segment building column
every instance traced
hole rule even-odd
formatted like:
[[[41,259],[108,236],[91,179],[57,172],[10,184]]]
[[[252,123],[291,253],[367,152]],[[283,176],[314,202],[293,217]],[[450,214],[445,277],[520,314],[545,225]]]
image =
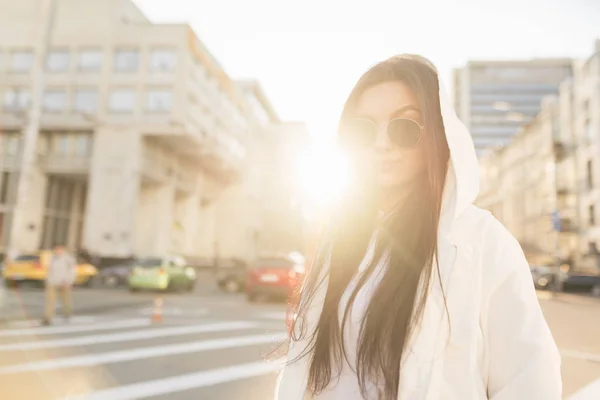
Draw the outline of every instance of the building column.
[[[181,254],[194,256],[196,251],[196,245],[195,240],[198,230],[200,209],[198,195],[194,194],[187,194],[176,197],[175,204],[174,228],[177,241],[175,250]]]
[[[137,203],[136,216],[135,243],[135,254],[138,256],[163,256],[167,253],[173,250],[172,233],[174,220],[174,205],[175,191],[171,183],[154,184],[142,185]]]
[[[22,179],[28,179],[27,194],[22,198],[18,199],[11,218],[14,220],[15,215],[19,216],[16,218],[17,224],[12,224],[10,235],[11,251],[18,253],[33,252],[39,249],[43,226],[45,194],[47,181],[46,176],[42,169],[35,164],[29,171],[30,173],[29,177],[22,177]]]
[[[221,195],[218,202],[217,223],[217,239],[219,243],[220,257],[230,259],[250,260],[255,252],[251,250],[252,238],[250,231],[252,230],[253,220],[248,209],[248,200],[243,185],[236,185],[225,190]]]
[[[68,236],[66,245],[70,249],[77,250],[81,250],[77,248],[81,238],[78,237],[81,233],[79,229],[80,221],[82,217],[81,213],[82,213],[81,207],[80,207],[84,199],[85,194],[83,188],[84,190],[84,184],[79,183],[74,186],[74,188],[72,196],[69,223]]]
[[[197,221],[198,227],[195,240],[195,255],[199,257],[212,259],[216,257],[216,238],[217,210],[215,202],[207,205],[200,204]]]
[[[118,127],[101,127],[95,133],[94,144],[90,170],[90,175],[84,235],[84,247],[92,254],[102,257],[124,258],[132,256],[134,251],[135,214],[140,184],[140,155],[141,139],[139,133],[135,130]]]

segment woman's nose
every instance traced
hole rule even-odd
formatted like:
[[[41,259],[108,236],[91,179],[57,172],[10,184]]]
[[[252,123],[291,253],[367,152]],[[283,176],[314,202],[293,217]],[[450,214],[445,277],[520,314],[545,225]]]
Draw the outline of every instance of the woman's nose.
[[[387,126],[380,123],[377,127],[376,139],[374,147],[378,151],[386,151],[391,149],[392,145],[387,134]]]

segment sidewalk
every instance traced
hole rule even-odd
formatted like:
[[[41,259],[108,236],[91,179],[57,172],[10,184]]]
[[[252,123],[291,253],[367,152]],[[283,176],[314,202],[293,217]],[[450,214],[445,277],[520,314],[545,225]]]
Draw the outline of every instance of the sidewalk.
[[[576,293],[570,293],[560,292],[556,294],[550,291],[537,291],[537,295],[539,300],[553,301],[566,303],[575,305],[579,305],[600,307],[600,298],[594,297],[590,295],[586,294]]]

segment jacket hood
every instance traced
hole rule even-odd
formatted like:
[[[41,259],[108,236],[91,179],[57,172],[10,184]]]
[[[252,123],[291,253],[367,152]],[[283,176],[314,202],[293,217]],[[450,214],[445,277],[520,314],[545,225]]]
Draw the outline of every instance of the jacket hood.
[[[450,154],[450,163],[444,191],[442,214],[450,223],[460,216],[466,208],[474,202],[479,192],[479,166],[472,138],[466,126],[457,116],[444,85],[438,74],[440,109]]]

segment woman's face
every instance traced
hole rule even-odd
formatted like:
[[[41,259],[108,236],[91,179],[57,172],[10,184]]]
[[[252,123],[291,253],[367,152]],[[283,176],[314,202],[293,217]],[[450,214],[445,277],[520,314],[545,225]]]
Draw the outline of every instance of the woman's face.
[[[425,157],[422,136],[418,141],[414,146],[408,148],[400,146],[391,141],[388,132],[388,125],[391,121],[399,118],[413,120],[423,127],[423,121],[416,97],[407,85],[399,81],[382,82],[373,86],[364,91],[358,100],[355,117],[371,120],[377,127],[376,139],[372,144],[359,149],[357,155],[359,159],[360,166],[368,169],[372,174],[378,187],[385,190],[401,186],[411,182],[425,169]],[[402,120],[392,123],[390,130],[401,134],[405,131],[409,131],[414,127],[411,122]],[[426,132],[421,129],[419,135],[423,136]],[[404,125],[406,129],[397,129]]]

